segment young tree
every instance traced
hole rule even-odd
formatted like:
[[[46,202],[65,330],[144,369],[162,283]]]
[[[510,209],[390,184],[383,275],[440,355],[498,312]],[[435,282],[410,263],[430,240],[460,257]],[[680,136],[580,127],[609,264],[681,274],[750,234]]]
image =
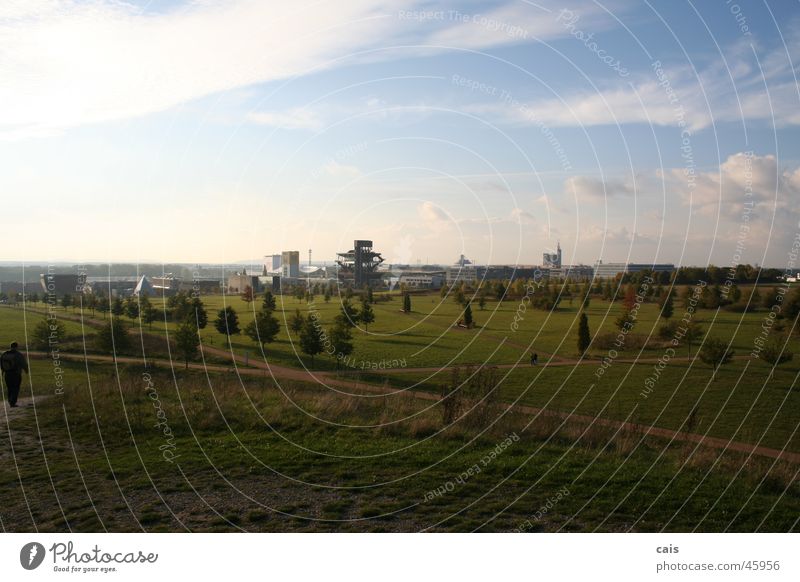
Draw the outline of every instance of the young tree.
[[[117,297],[111,304],[110,310],[112,315],[116,317],[122,316],[124,312],[124,305],[121,298]]]
[[[198,329],[205,329],[208,322],[208,315],[202,300],[198,297],[194,297],[189,304],[190,313],[183,317],[185,320],[188,316],[192,323],[197,326]]]
[[[187,320],[178,326],[174,335],[176,344],[177,351],[181,356],[185,363],[185,368],[188,369],[188,363],[197,356],[198,350],[200,343],[200,337],[197,327],[191,322]]]
[[[702,337],[703,333],[702,326],[694,322],[690,322],[686,327],[686,331],[682,339],[686,342],[688,351],[687,354],[691,357],[691,348],[692,344]]]
[[[247,303],[252,302],[255,298],[254,292],[252,287],[247,285],[241,294],[241,299]]]
[[[673,293],[670,291],[668,291],[662,303],[661,308],[661,317],[667,320],[671,318],[674,312]]]
[[[278,320],[273,316],[271,311],[264,309],[255,314],[254,320],[247,324],[244,330],[245,334],[253,341],[261,345],[262,351],[264,351],[266,344],[273,342],[279,332],[280,328]]]
[[[139,304],[134,297],[129,297],[125,303],[125,315],[132,320],[138,319],[140,310],[139,308]]]
[[[302,329],[300,330],[299,339],[301,350],[311,358],[311,365],[313,368],[314,362],[314,356],[320,353],[323,349],[323,343],[320,331],[313,317],[309,315],[304,322]]]
[[[359,316],[360,321],[365,324],[365,330],[368,330],[368,325],[375,321],[375,315],[370,303],[366,301],[362,302],[362,307]]]
[[[352,333],[350,327],[338,322],[329,329],[329,337],[333,350],[333,356],[336,360],[336,368],[339,369],[340,361],[348,356],[353,352],[354,348],[352,340]]]
[[[130,337],[127,330],[120,321],[112,317],[110,321],[102,328],[98,332],[96,336],[96,344],[99,350],[106,353],[111,353],[115,359],[118,353],[126,351],[130,348],[131,342]]]
[[[485,292],[481,292],[478,299],[478,305],[480,310],[482,311],[485,309],[486,303],[486,296]]]
[[[367,294],[366,301],[371,304],[374,303],[374,296],[372,287],[367,287]]]
[[[498,282],[495,287],[495,295],[497,300],[501,302],[504,300],[506,294],[507,288],[502,282]]]
[[[105,296],[100,296],[97,301],[97,310],[103,313],[104,320],[106,318],[106,314],[110,311],[110,304],[108,298]]]
[[[472,328],[474,323],[473,318],[472,310],[470,301],[466,301],[466,304],[463,313],[463,321],[467,328]]]
[[[51,345],[57,345],[65,339],[66,335],[66,326],[60,320],[44,317],[33,329],[31,335],[31,342],[34,349],[41,350],[45,350],[49,349]]]
[[[349,300],[346,299],[342,301],[339,315],[336,316],[337,322],[340,322],[351,327],[355,327],[360,317],[358,310],[351,304]]]
[[[760,359],[776,367],[793,359],[793,353],[787,349],[786,338],[779,337],[774,339],[767,343],[759,353]]]
[[[326,286],[324,293],[324,301],[325,303],[329,303],[332,295],[330,289]]]
[[[277,305],[276,304],[276,299],[271,291],[266,291],[263,298],[262,306],[262,310],[268,311],[272,312],[272,311],[276,310]]]
[[[623,301],[623,306],[627,312],[630,312],[636,304],[636,292],[633,285],[628,285],[626,289],[625,295]]]
[[[157,308],[148,303],[141,311],[141,317],[143,322],[147,324],[150,329],[152,329],[152,323],[158,318],[159,312]]]
[[[240,332],[238,317],[233,307],[229,306],[219,311],[214,324],[216,329],[219,333],[224,334],[227,338],[230,347],[230,336],[241,333]]]
[[[290,330],[296,334],[299,334],[305,324],[305,320],[302,315],[298,307],[296,310],[289,323]]]
[[[588,349],[591,343],[591,337],[588,322],[588,318],[585,313],[581,313],[579,321],[578,336],[578,350],[580,355],[583,356]]]
[[[69,294],[64,294],[62,297],[61,301],[61,305],[64,309],[66,312],[66,308],[67,309],[73,305],[72,296]]]
[[[406,313],[410,313],[412,308],[411,305],[411,298],[409,293],[405,292],[403,295],[403,312]],[[447,289],[444,286],[443,289]]]
[[[719,367],[730,362],[734,355],[734,351],[730,349],[725,341],[714,338],[707,338],[702,347],[699,355],[702,362],[712,366],[713,370],[712,380],[715,377]]]

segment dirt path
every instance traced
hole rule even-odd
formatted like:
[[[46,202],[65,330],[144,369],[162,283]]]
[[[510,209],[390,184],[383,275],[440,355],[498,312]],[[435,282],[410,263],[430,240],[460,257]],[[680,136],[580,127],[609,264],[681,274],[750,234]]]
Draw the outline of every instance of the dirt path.
[[[647,436],[654,436],[682,442],[690,442],[717,449],[724,449],[797,463],[800,463],[800,454],[731,440],[663,428],[584,415],[571,414],[523,405],[513,405],[506,408],[525,414],[545,416],[625,430]],[[317,372],[267,364],[258,360],[251,360],[245,368],[243,356],[234,356],[236,367],[215,364],[189,363],[189,369],[217,372],[236,373],[245,376],[272,377],[276,379],[293,380],[343,389],[346,394],[359,394],[359,391],[387,395],[397,394],[429,401],[439,401],[438,395],[429,392],[405,390],[334,377],[332,372]],[[185,364],[165,359],[151,358],[147,361],[158,366],[183,368]],[[113,363],[114,357],[98,355],[86,355],[86,361]],[[142,364],[141,358],[129,357],[116,357],[116,363]],[[204,352],[230,357],[230,352],[217,348],[202,347]],[[61,358],[67,360],[84,361],[84,355],[62,353]],[[31,351],[29,356],[45,358],[47,354]],[[24,409],[10,409],[16,414],[24,414]]]

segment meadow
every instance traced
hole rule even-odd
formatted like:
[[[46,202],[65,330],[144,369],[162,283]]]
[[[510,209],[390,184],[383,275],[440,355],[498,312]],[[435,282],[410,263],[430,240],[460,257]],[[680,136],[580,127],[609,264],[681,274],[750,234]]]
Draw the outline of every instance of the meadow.
[[[264,351],[242,333],[227,339],[211,323],[222,307],[233,306],[243,329],[261,305],[235,296],[203,296],[210,324],[200,332],[204,347],[222,348],[185,371],[174,350],[175,323],[159,319],[148,325],[123,317],[135,342],[116,364],[95,346],[95,335],[110,315],[58,308],[67,335],[61,345],[64,391],[56,391],[53,358],[33,357],[22,395],[38,397],[35,412],[7,416],[1,446],[5,456],[0,491],[18,492],[0,515],[5,530],[146,531],[513,531],[794,531],[800,508],[796,462],[645,435],[642,430],[598,424],[583,417],[607,419],[710,436],[798,453],[799,357],[774,367],[750,355],[766,314],[700,310],[693,316],[705,333],[691,349],[681,345],[644,392],[668,344],[658,336],[659,308],[648,302],[641,307],[635,333],[652,341],[621,351],[609,361],[609,349],[591,348],[581,359],[577,347],[578,301],[565,301],[557,311],[520,310],[520,301],[487,301],[484,310],[473,304],[475,328],[456,327],[462,306],[437,294],[414,294],[411,313],[402,313],[399,295],[374,301],[375,322],[354,332],[353,366],[337,370],[333,357],[316,356],[312,376],[267,378],[264,362],[302,373],[313,365],[285,324],[296,311],[316,310],[326,327],[339,312],[339,300],[307,302],[278,295],[279,335]],[[439,396],[455,365],[496,365],[499,380],[481,420],[469,413],[447,422]],[[35,304],[22,307],[0,306],[0,343],[25,342],[44,310]],[[717,372],[693,357],[707,337],[730,342],[737,356]],[[620,304],[593,299],[586,310],[592,334],[613,333]],[[512,434],[519,438],[485,468],[479,462]],[[800,348],[797,331],[786,323],[780,334],[791,353]],[[519,407],[537,407],[561,416],[533,415]],[[477,462],[482,471],[454,481]],[[538,366],[529,365],[532,352],[539,353]],[[676,301],[675,318],[683,315]]]

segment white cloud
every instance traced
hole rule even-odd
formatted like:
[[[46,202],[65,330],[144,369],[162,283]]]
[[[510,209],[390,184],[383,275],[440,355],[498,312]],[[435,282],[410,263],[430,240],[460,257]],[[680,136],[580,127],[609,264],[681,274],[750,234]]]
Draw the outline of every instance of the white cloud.
[[[255,112],[249,113],[247,117],[249,121],[258,124],[279,127],[283,129],[295,129],[318,130],[323,126],[322,120],[316,112],[307,108],[293,108],[285,111],[271,112],[267,111]]]
[[[306,1],[281,3],[252,0],[193,2],[165,13],[140,13],[135,7],[117,2],[62,0],[14,10],[6,8],[0,15],[0,133],[39,133],[83,124],[128,118],[160,111],[192,99],[245,86],[304,73],[313,68],[330,66],[332,60],[390,37],[393,23],[370,0],[354,0],[344,3]]]
[[[564,189],[566,194],[574,194],[580,200],[599,200],[618,195],[630,195],[634,193],[633,186],[622,180],[611,178],[603,180],[597,178],[585,176],[574,176],[566,179],[564,183]]]

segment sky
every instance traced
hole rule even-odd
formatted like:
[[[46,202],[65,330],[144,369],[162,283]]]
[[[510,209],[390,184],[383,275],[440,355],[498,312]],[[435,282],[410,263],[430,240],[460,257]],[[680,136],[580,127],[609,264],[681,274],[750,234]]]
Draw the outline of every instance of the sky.
[[[536,264],[560,242],[566,263],[631,262],[690,265],[751,263],[793,269],[792,248],[800,229],[800,101],[796,64],[800,55],[800,5],[796,2],[573,1],[419,2],[210,0],[113,2],[106,0],[4,0],[0,5],[0,189],[4,200],[2,261],[148,262],[223,263],[255,260],[285,250],[312,251],[313,262],[330,261],[356,239],[371,239],[389,263],[454,263],[462,253],[477,264]]]

